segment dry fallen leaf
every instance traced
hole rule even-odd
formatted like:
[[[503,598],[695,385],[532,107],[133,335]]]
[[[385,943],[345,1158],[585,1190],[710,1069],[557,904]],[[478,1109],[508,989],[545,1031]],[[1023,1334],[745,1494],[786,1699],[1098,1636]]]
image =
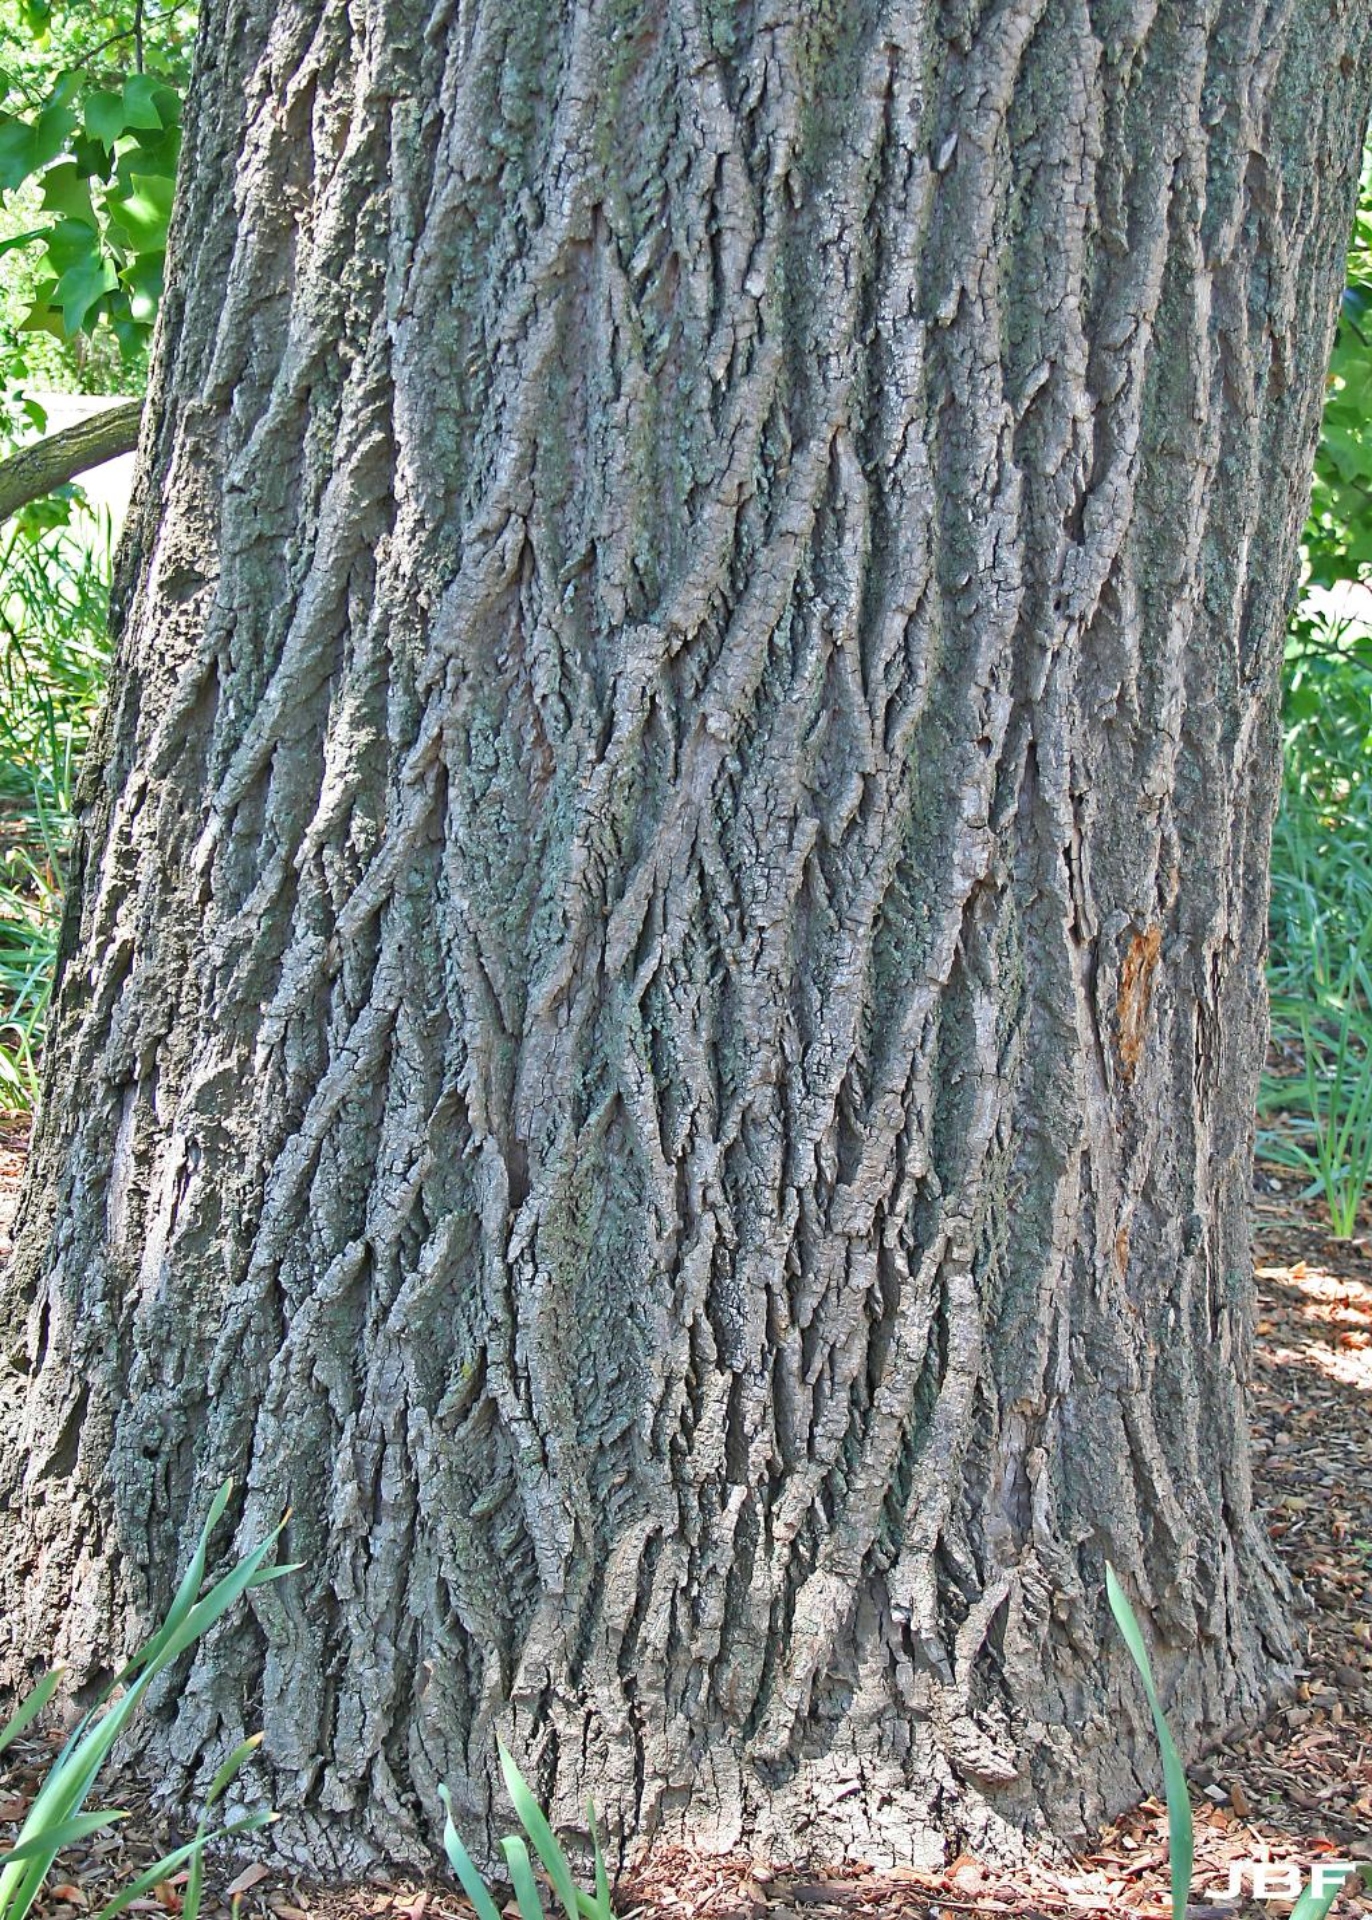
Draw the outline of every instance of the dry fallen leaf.
[[[224,1890],[225,1897],[232,1899],[244,1893],[270,1876],[271,1869],[258,1861],[243,1869]]]

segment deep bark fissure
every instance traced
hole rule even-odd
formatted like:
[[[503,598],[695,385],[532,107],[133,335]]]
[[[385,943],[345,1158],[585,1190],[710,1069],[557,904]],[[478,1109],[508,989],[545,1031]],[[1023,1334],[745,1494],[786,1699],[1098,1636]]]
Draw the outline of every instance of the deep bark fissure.
[[[1243,1389],[1251,1344],[1246,1212],[1281,646],[1372,67],[1368,20],[1349,3],[1117,0],[735,8],[244,1],[205,8],[146,456],[118,582],[119,664],[83,811],[47,1089],[9,1306],[27,1390],[11,1473],[7,1627],[17,1656],[58,1636],[76,1657],[155,1608],[211,1485],[240,1476],[242,1539],[289,1503],[297,1580],[264,1590],[163,1698],[154,1749],[168,1779],[195,1776],[261,1711],[284,1844],[321,1866],[422,1850],[440,1777],[472,1832],[491,1817],[497,1727],[572,1825],[589,1787],[624,1833],[889,1861],[1086,1823],[1130,1793],[1149,1738],[1099,1598],[1107,1553],[1153,1612],[1173,1716],[1192,1745],[1256,1710],[1291,1666],[1279,1579],[1251,1509]]]

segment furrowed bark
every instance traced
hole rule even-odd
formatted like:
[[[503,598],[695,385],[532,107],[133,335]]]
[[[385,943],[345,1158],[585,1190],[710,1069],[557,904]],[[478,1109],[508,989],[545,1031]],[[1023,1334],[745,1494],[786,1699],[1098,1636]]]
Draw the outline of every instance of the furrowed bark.
[[[7,1489],[4,1615],[13,1664],[50,1644],[87,1663],[155,1612],[214,1484],[239,1476],[241,1540],[293,1506],[288,1552],[307,1566],[217,1635],[163,1699],[149,1752],[162,1779],[190,1783],[260,1717],[283,1845],[318,1871],[428,1853],[442,1778],[469,1834],[500,1826],[493,1738],[501,1730],[559,1819],[576,1825],[588,1789],[626,1846],[664,1835],[801,1857],[931,1861],[948,1841],[1005,1852],[1029,1829],[1077,1830],[1155,1783],[1150,1731],[1101,1598],[1108,1556],[1154,1619],[1164,1697],[1189,1750],[1259,1712],[1293,1664],[1280,1581],[1252,1508],[1244,1406],[1252,1333],[1247,1215],[1282,645],[1372,73],[1367,9],[1351,0],[1031,0],[775,5],[210,0],[202,27],[146,454],[120,566],[116,686],[86,789],[45,1095],[8,1302],[24,1390]]]

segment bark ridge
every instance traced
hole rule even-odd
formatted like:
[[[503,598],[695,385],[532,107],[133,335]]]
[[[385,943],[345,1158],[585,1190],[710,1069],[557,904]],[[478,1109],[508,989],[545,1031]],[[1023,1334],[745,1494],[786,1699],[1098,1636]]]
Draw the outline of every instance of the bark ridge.
[[[1244,1408],[1252,1338],[1247,1220],[1280,657],[1372,71],[1367,10],[1352,0],[856,0],[845,6],[628,0],[211,0],[204,10],[148,437],[120,570],[117,687],[88,780],[45,1098],[8,1311],[27,1391],[6,1492],[11,1646],[89,1650],[158,1607],[210,1488],[240,1476],[243,1538],[292,1505],[289,1553],[308,1564],[199,1654],[160,1708],[156,1764],[189,1781],[261,1715],[285,1845],[317,1868],[427,1851],[441,1777],[469,1833],[492,1819],[497,1729],[573,1827],[589,1787],[620,1831],[804,1856],[929,1862],[948,1839],[1007,1850],[1026,1827],[1072,1831],[1152,1784],[1150,1735],[1101,1601],[1107,1555],[1154,1618],[1165,1698],[1191,1748],[1255,1711],[1291,1667],[1283,1594],[1252,1505]]]

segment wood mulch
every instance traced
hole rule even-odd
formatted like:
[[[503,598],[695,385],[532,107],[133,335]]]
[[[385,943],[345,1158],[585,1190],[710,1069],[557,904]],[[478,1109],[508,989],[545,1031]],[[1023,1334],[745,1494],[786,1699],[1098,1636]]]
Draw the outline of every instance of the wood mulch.
[[[1319,1856],[1372,1860],[1372,1246],[1330,1242],[1313,1207],[1300,1205],[1268,1169],[1257,1180],[1258,1383],[1255,1406],[1255,1481],[1272,1539],[1312,1604],[1302,1621],[1309,1641],[1297,1699],[1249,1737],[1212,1753],[1190,1770],[1198,1832],[1192,1920],[1286,1911],[1286,1903],[1224,1902],[1231,1860],[1290,1861],[1306,1873]],[[1164,1808],[1151,1799],[1102,1830],[1087,1851],[1068,1863],[1046,1859],[1009,1872],[963,1855],[937,1875],[698,1857],[665,1850],[617,1889],[618,1912],[630,1920],[828,1920],[844,1915],[919,1920],[1000,1915],[1012,1920],[1054,1920],[1067,1915],[1161,1915],[1167,1912]],[[354,1888],[316,1888],[273,1868],[225,1863],[208,1871],[205,1915],[258,1920],[469,1920],[472,1913],[449,1885],[377,1878]],[[143,1802],[125,1799],[135,1815],[124,1827],[65,1856],[37,1911],[44,1920],[78,1920],[178,1838]],[[43,1749],[29,1741],[0,1782],[0,1847],[21,1818],[39,1776]],[[10,1251],[7,1235],[23,1153],[23,1131],[0,1124],[0,1263]],[[180,1912],[180,1888],[167,1883],[134,1910],[173,1919]],[[1348,1892],[1334,1906],[1338,1916],[1372,1913],[1372,1897]]]

